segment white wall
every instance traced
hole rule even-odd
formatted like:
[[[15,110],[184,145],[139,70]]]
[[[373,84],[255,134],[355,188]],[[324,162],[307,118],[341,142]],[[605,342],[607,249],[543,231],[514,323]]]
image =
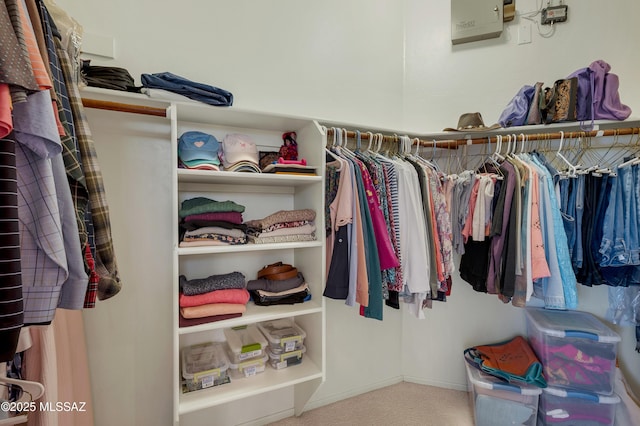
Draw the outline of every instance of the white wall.
[[[487,123],[496,121],[503,107],[522,85],[540,81],[549,83],[596,59],[606,59],[620,77],[622,99],[640,116],[640,84],[635,79],[640,59],[628,46],[640,36],[640,30],[632,21],[640,11],[640,4],[632,0],[609,2],[606,9],[596,0],[569,1],[569,22],[557,26],[555,37],[544,39],[533,32],[532,43],[518,46],[516,29],[521,19],[507,25],[501,38],[454,46],[449,42],[449,1],[369,0],[306,2],[290,0],[153,2],[149,0],[131,1],[61,0],[57,3],[82,23],[86,32],[116,38],[116,60],[93,59],[93,64],[126,67],[139,83],[139,74],[168,71],[230,90],[238,107],[309,116],[365,126],[427,132],[454,125],[462,112],[481,111]],[[114,237],[125,288],[122,294],[85,314],[97,425],[128,424],[169,424],[171,409],[170,317],[160,306],[170,298],[167,266],[153,260],[170,255],[167,234],[149,222],[134,230],[126,211],[158,212],[157,223],[169,223],[165,200],[156,189],[157,182],[169,188],[169,174],[150,166],[168,163],[168,154],[147,136],[128,138],[114,128],[110,113],[90,113],[104,170],[107,193],[114,212]],[[386,307],[384,322],[360,319],[356,312],[335,301],[327,302],[327,381],[310,403],[313,407],[401,379],[456,388],[465,385],[460,356],[465,347],[485,341],[499,340],[525,330],[522,310],[500,303],[495,297],[474,293],[466,283],[456,278],[448,303],[435,305],[423,322]],[[238,404],[216,410],[220,423],[245,422],[268,413],[284,412],[290,407],[278,405],[279,397],[291,398],[285,390],[247,411]],[[624,329],[621,350],[623,368],[639,391],[640,376],[632,329]],[[606,288],[580,288],[580,308],[603,316],[606,309]],[[532,11],[536,0],[518,0],[518,11]],[[133,236],[140,235],[140,247],[128,245]],[[195,415],[189,424],[201,422]],[[147,193],[159,194],[150,200]]]
[[[640,4],[632,0],[619,0],[605,3],[595,0],[567,0],[569,21],[556,25],[555,36],[548,38],[539,37],[535,25],[532,29],[532,44],[517,44],[519,25],[531,22],[518,17],[512,22],[506,24],[502,36],[498,38],[453,46],[450,42],[450,2],[446,0],[405,0],[406,13],[404,119],[403,128],[440,130],[446,127],[455,127],[460,113],[478,111],[482,113],[485,123],[495,123],[504,107],[522,86],[540,81],[548,85],[597,59],[606,60],[620,77],[620,90],[622,101],[631,106],[635,116],[640,116],[640,85],[636,77],[640,58],[633,54],[631,46],[640,33],[633,21],[640,11]],[[547,0],[516,0],[517,13],[528,13]],[[548,26],[542,26],[542,31],[549,31]]]
[[[307,2],[293,0],[235,1],[183,0],[179,2],[143,0],[84,1],[80,0],[64,0],[57,3],[82,24],[86,32],[101,36],[113,36],[116,43],[116,59],[111,61],[93,59],[92,64],[118,65],[127,68],[139,84],[141,73],[169,72],[232,91],[237,107],[310,115],[317,118],[349,118],[358,122],[400,122],[402,115],[402,7],[389,0],[367,0]]]
[[[619,74],[621,100],[632,108],[634,117],[640,116],[640,83],[636,77],[640,58],[633,54],[629,42],[640,39],[640,29],[632,22],[640,11],[640,3],[630,0],[607,3],[608,7],[602,7],[602,3],[592,0],[564,1],[569,7],[568,22],[556,26],[556,34],[550,38],[539,37],[534,26],[531,44],[518,45],[517,26],[530,21],[518,17],[508,25],[500,38],[452,46],[449,40],[449,0],[430,1],[406,0],[405,75],[404,122],[400,125],[407,129],[440,131],[443,127],[455,127],[459,115],[464,112],[480,111],[486,124],[495,123],[506,104],[524,84],[534,84],[537,80],[549,84],[598,59],[605,59],[612,67],[612,72]],[[464,348],[484,342],[498,341],[526,332],[524,316],[520,310],[503,304],[496,297],[474,293],[470,286],[458,278],[454,283],[453,294],[445,305],[435,305],[432,312],[427,312],[426,325],[405,315],[403,323],[403,372],[408,381],[463,388],[465,378],[463,368],[442,368],[450,363],[450,354],[461,354]],[[640,371],[637,367],[640,359],[635,350],[634,329],[613,327],[623,338],[619,351],[621,367],[636,391],[640,391]],[[604,320],[607,304],[607,286],[590,288],[579,285],[579,309],[590,312]],[[519,14],[535,10],[536,0],[517,0],[516,5]]]

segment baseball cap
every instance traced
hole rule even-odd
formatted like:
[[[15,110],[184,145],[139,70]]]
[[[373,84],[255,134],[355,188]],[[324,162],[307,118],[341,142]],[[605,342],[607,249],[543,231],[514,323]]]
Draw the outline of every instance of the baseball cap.
[[[181,160],[182,165],[186,168],[191,169],[206,170],[210,170],[219,171],[220,169],[220,164],[215,164],[208,160],[197,160],[183,161]]]
[[[227,134],[222,142],[223,156],[223,163],[225,170],[232,171],[255,171],[260,172],[259,165],[259,157],[258,150],[255,144],[248,135],[240,134]],[[240,167],[235,167],[237,165]]]
[[[218,165],[220,164],[218,153],[220,145],[217,139],[212,135],[198,131],[187,131],[180,136],[178,142],[178,156],[185,164],[192,161],[199,160],[213,164]]]
[[[246,172],[250,172],[261,173],[261,171],[258,165],[252,162],[248,161],[241,161],[233,164],[225,168],[226,171]]]

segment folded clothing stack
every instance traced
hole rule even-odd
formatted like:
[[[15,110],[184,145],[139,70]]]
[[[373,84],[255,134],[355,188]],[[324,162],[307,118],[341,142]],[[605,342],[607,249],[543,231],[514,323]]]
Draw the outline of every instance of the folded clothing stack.
[[[168,72],[162,72],[153,74],[141,73],[141,80],[143,87],[153,89],[159,89],[181,95],[193,100],[216,106],[231,106],[233,103],[233,94],[226,90],[210,85],[192,81],[184,77]]]
[[[315,211],[310,209],[300,209],[296,210],[281,210],[259,220],[251,220],[244,223],[247,227],[246,231],[250,242],[258,244],[263,243],[297,242],[304,241],[312,241],[316,240]]]
[[[245,276],[239,272],[233,272],[226,274],[212,275],[206,278],[188,280],[183,274],[179,278],[180,293],[179,297],[180,317],[180,326],[182,327],[217,321],[241,316],[246,310],[246,305],[250,297],[249,293],[246,288]]]
[[[247,287],[255,304],[262,306],[302,303],[311,297],[308,286],[301,272],[291,265],[279,262],[265,266],[258,272],[256,280],[251,280],[247,282]]]
[[[181,230],[185,232],[180,239],[180,247],[206,246],[217,245],[235,245],[247,243],[246,227],[243,223],[242,214],[246,208],[232,201],[218,201],[203,197],[197,197],[183,201],[179,213]]]
[[[133,92],[140,93],[141,87],[135,86],[133,78],[126,68],[103,66],[94,66],[90,65],[90,60],[82,60],[81,76],[88,86],[97,87],[114,90]]]

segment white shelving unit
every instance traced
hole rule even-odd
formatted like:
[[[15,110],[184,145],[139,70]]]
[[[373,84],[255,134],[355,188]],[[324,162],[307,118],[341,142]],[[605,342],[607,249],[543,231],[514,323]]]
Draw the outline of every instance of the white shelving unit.
[[[187,103],[173,103],[168,110],[171,123],[173,190],[173,290],[174,336],[173,359],[174,395],[174,424],[179,424],[181,415],[294,385],[294,412],[300,414],[310,398],[325,378],[325,306],[323,298],[325,267],[324,210],[324,182],[323,178],[325,135],[316,121]],[[271,320],[292,317],[306,332],[305,346],[307,350],[301,364],[277,371],[267,367],[266,371],[253,377],[233,380],[229,384],[187,393],[181,392],[180,351],[186,346],[209,341],[214,330]],[[277,261],[293,264],[303,273],[311,289],[312,299],[302,304],[267,306],[258,306],[249,301],[245,314],[238,318],[183,328],[179,328],[178,284],[179,274],[191,279],[238,271],[243,273],[248,280],[255,279],[259,268]],[[178,238],[178,209],[183,200],[201,195],[219,201],[231,200],[245,206],[244,220],[259,219],[279,210],[312,209],[316,211],[317,240],[311,242],[180,248]],[[213,134],[220,142],[228,133],[241,133],[251,136],[260,150],[277,151],[282,143],[282,132],[296,131],[299,156],[317,168],[318,176],[305,176],[186,170],[177,168],[177,139],[184,131],[197,130]]]

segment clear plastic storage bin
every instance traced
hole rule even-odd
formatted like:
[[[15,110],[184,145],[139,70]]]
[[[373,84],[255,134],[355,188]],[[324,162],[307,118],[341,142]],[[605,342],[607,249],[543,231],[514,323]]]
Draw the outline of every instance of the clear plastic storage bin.
[[[269,321],[257,324],[259,328],[269,342],[269,350],[274,354],[278,355],[287,352],[297,351],[301,349],[306,335],[305,331],[300,328],[292,319],[278,319],[280,320]]]
[[[265,371],[266,363],[269,357],[265,354],[263,357],[255,358],[238,363],[231,363],[229,366],[229,374],[232,380],[235,379],[240,379],[246,377],[251,377],[256,375]]]
[[[610,395],[614,389],[617,347],[621,337],[590,313],[576,311],[558,311],[527,307],[526,312],[528,341],[543,365],[545,377],[549,386],[558,388]]]
[[[306,347],[304,345],[299,349],[294,351],[288,352],[284,352],[280,354],[276,354],[272,353],[270,349],[266,350],[267,354],[269,357],[269,363],[271,367],[277,370],[285,368],[294,365],[300,364],[302,361],[303,355],[306,351]]]
[[[234,364],[238,364],[242,362],[250,359],[263,357],[268,343],[263,334],[259,331],[255,325],[230,328],[224,330],[225,337],[229,348],[228,354],[230,362]]]
[[[514,425],[535,426],[537,421],[539,397],[543,389],[532,385],[524,384],[512,384],[482,372],[465,362],[469,394],[474,414],[475,426],[503,426]]]
[[[207,388],[226,383],[228,381],[227,372],[229,365],[227,357],[221,343],[204,343],[183,348],[182,353],[182,375],[185,381],[187,392]]]
[[[555,425],[560,426],[587,425],[610,426],[614,425],[616,407],[620,400],[618,396],[614,394],[607,396],[590,393],[548,387],[543,390],[540,401],[538,417],[538,425]]]

